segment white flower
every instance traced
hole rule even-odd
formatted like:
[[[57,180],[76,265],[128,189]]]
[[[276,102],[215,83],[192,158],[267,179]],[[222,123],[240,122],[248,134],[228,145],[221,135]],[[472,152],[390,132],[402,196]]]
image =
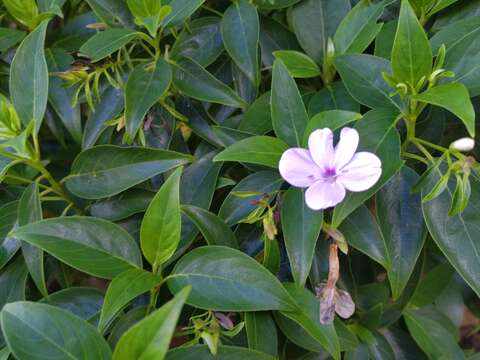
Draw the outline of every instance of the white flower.
[[[360,192],[369,189],[378,181],[382,173],[381,161],[375,154],[368,152],[356,152],[359,141],[358,132],[354,129],[346,127],[341,130],[340,139],[337,145],[333,147],[333,132],[327,128],[315,130],[308,138],[308,149],[298,148],[290,148],[283,153],[279,163],[279,170],[282,177],[293,186],[304,188],[308,188],[305,196],[307,205],[314,210],[326,209],[335,206],[343,200],[346,194],[346,190],[354,192]]]
[[[467,137],[466,137],[459,139],[451,143],[450,147],[459,151],[466,152],[473,150],[473,149],[475,145],[475,140],[471,138]]]

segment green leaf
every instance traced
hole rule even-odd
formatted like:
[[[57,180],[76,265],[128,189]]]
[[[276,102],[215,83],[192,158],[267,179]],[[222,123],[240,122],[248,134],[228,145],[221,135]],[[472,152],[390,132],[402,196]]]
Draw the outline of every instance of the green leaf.
[[[256,209],[257,205],[254,205],[264,197],[264,195],[279,190],[284,181],[277,172],[269,171],[259,171],[248,176],[241,180],[231,191],[224,201],[219,211],[219,215],[228,225],[233,225],[239,222]],[[239,197],[234,194],[237,193],[248,192],[254,192],[258,195],[254,195],[247,197]]]
[[[177,168],[169,177],[162,186],[155,196],[147,209],[145,216],[142,222],[140,233],[140,238],[142,251],[145,257],[155,269],[167,261],[174,253],[180,241],[181,231],[180,187],[180,179],[182,172],[182,168]]]
[[[423,76],[428,77],[432,70],[432,51],[426,34],[408,0],[402,0],[400,13],[397,30],[393,46],[391,58],[393,74],[399,81],[407,83],[414,87]]]
[[[336,332],[333,324],[327,325],[320,324],[319,301],[310,291],[302,287],[286,283],[285,287],[291,296],[295,299],[300,309],[294,312],[288,311],[281,311],[282,315],[297,323],[325,349],[336,360],[340,359],[340,347]]]
[[[203,17],[193,20],[189,24],[189,29],[184,29],[177,38],[173,46],[170,54],[173,60],[177,60],[183,57],[187,57],[195,61],[203,67],[206,67],[214,62],[220,55],[224,48],[220,28],[220,18],[212,16],[210,17]]]
[[[316,77],[321,74],[320,68],[318,66],[309,56],[297,51],[287,50],[278,50],[273,53],[276,59],[280,59],[286,67],[288,71],[292,77],[301,78],[307,78]]]
[[[127,232],[117,225],[101,219],[74,216],[74,217],[53,218],[26,225],[16,229],[12,232],[13,236],[40,248],[73,267],[92,275],[99,277],[110,279],[133,267],[141,267],[142,262],[140,252],[136,243]]]
[[[220,245],[234,248],[238,248],[238,243],[234,234],[230,228],[223,220],[213,213],[199,207],[188,205],[183,205],[181,208],[183,214],[187,215],[190,220],[195,224],[202,234],[208,245]]]
[[[275,59],[272,53],[277,50],[299,50],[301,49],[295,36],[289,29],[278,21],[268,17],[262,17],[261,20],[260,42],[262,63],[266,66],[271,67]]]
[[[51,294],[47,297],[43,298],[40,302],[55,306],[69,311],[75,315],[89,322],[95,322],[98,318],[104,299],[104,294],[102,291],[95,288],[87,287],[69,287]]]
[[[239,141],[228,147],[217,155],[214,159],[214,161],[236,161],[263,165],[277,169],[280,158],[283,153],[289,147],[283,141],[277,138],[266,136],[253,136]]]
[[[72,137],[77,143],[81,143],[82,137],[82,125],[79,105],[72,107],[71,100],[74,95],[74,88],[65,88],[63,81],[57,76],[51,76],[49,84],[49,90],[48,99],[50,104],[53,108],[65,127]],[[46,59],[50,73],[61,72],[69,70],[75,59],[64,50],[59,48],[53,48],[51,49],[46,49]]]
[[[442,293],[452,281],[455,274],[454,270],[447,262],[442,264],[438,265],[431,270],[423,277],[415,290],[410,302],[414,306],[420,308],[425,307],[433,303]]]
[[[259,85],[259,62],[258,57],[259,35],[260,27],[257,9],[246,0],[238,0],[228,7],[223,16],[221,23],[221,32],[225,48],[232,59],[255,87]]]
[[[301,96],[294,79],[290,75],[286,66],[281,60],[276,60],[273,67],[272,74],[271,109],[273,128],[277,136],[291,146],[301,146],[302,142],[302,138],[308,121],[308,116]]]
[[[180,259],[177,263],[168,282],[168,286],[173,293],[177,293],[187,285],[192,285],[192,291],[187,303],[198,308],[222,311],[250,311],[279,310],[294,311],[297,305],[275,276],[249,256],[235,249],[219,246],[208,246],[194,249]]]
[[[335,52],[338,54],[349,53],[362,53],[370,44],[375,38],[381,29],[383,24],[377,24],[377,20],[382,14],[386,5],[391,1],[385,0],[378,3],[372,3],[367,0],[361,0],[343,19],[334,35]]]
[[[25,299],[25,293],[26,283],[28,275],[28,271],[22,258],[18,257],[7,266],[0,274],[0,283],[2,290],[0,293],[0,308],[9,303]],[[0,342],[4,343],[3,340],[0,334]]]
[[[271,131],[272,129],[271,104],[270,106],[271,94],[269,90],[255,100],[255,102],[251,105],[249,107],[242,117],[240,123],[238,127],[239,130],[252,133],[258,135],[263,135]]]
[[[42,208],[40,199],[38,183],[36,182],[31,184],[26,188],[21,197],[18,206],[18,225],[22,226],[42,220],[43,216]],[[44,255],[42,250],[23,241],[22,246],[22,252],[29,272],[35,284],[44,297],[48,295],[45,278],[44,265]]]
[[[359,147],[357,151],[369,151],[374,153],[382,160],[382,175],[375,185],[367,191],[359,193],[348,193],[343,202],[338,205],[334,210],[332,221],[333,227],[338,227],[347,216],[379,190],[393,176],[398,172],[403,165],[403,162],[400,157],[400,138],[395,126],[396,113],[389,110],[372,110],[365,114],[362,120],[357,123],[355,127],[359,133],[360,139]]]
[[[330,85],[323,88],[311,97],[308,106],[308,113],[310,117],[312,117],[321,112],[331,110],[344,110],[358,113],[360,110],[360,104],[354,99],[352,97],[345,87],[342,81],[339,80]]]
[[[170,13],[164,20],[162,24],[163,27],[171,27],[182,24],[185,20],[193,14],[206,0],[165,0],[161,2],[164,5],[169,5],[172,9]]]
[[[276,358],[258,351],[248,349],[243,347],[223,346],[219,346],[218,351],[216,355],[212,355],[207,345],[196,345],[191,347],[179,347],[168,352],[167,355],[166,360],[239,360],[275,360]]]
[[[323,212],[315,211],[311,210],[306,204],[304,198],[304,190],[292,187],[286,192],[281,209],[281,220],[283,235],[293,277],[297,286],[304,287],[311,267],[315,251],[315,246],[323,224]]]
[[[261,9],[269,9],[267,10],[285,8],[295,4],[299,2],[301,0],[254,0],[254,4]]]
[[[35,0],[26,0],[22,1],[16,0],[3,0],[4,5],[11,16],[22,24],[26,26],[30,29],[35,28],[37,24],[38,8]]]
[[[100,332],[104,332],[115,317],[130,301],[157,286],[162,282],[162,277],[143,270],[134,268],[124,272],[115,277],[109,285],[105,295],[104,303],[102,307],[98,328]]]
[[[108,127],[108,121],[113,119],[123,111],[124,107],[124,95],[122,90],[112,87],[108,87],[102,95],[100,102],[95,106],[95,111],[91,113],[86,122],[82,142],[82,149],[86,149],[94,146],[102,134]]]
[[[86,0],[90,7],[95,13],[96,17],[101,21],[111,26],[122,26],[128,28],[133,28],[133,20],[130,12],[127,6],[126,1],[108,0]]]
[[[6,305],[1,312],[1,322],[8,346],[18,360],[37,360],[49,358],[68,359],[111,359],[111,350],[106,342],[93,326],[65,310],[49,305],[30,302],[17,302]]]
[[[97,62],[105,58],[139,37],[139,33],[135,31],[125,28],[111,28],[106,30],[99,32],[90,38],[79,50],[82,55],[88,58],[93,62]]]
[[[350,1],[346,0],[305,0],[294,6],[291,12],[291,23],[298,40],[305,52],[319,64],[323,64],[325,54],[326,54],[328,38],[333,38],[337,28],[351,8]]]
[[[306,147],[308,143],[308,139],[310,135],[313,131],[317,129],[328,128],[334,131],[351,123],[362,119],[362,115],[356,112],[353,112],[341,110],[332,110],[328,111],[321,112],[312,117],[308,123],[303,137],[303,145]]]
[[[16,224],[18,215],[18,201],[16,201],[7,203],[0,207],[0,269],[2,269],[15,254],[21,245],[20,241],[8,235],[9,233]]]
[[[375,46],[374,55],[380,57],[390,60],[397,27],[398,25],[398,20],[393,20],[386,23],[382,28],[375,40]]]
[[[260,351],[273,356],[278,356],[278,341],[277,328],[269,312],[245,312],[245,320],[244,318],[248,342],[248,347],[251,349]]]
[[[150,148],[131,147],[127,148],[110,145],[101,145],[86,150],[79,154],[72,165],[71,174],[66,181],[67,188],[77,196],[87,199],[98,199],[115,195],[144,181],[154,176],[190,162],[192,158],[190,155],[163,150]]]
[[[165,60],[160,59],[156,63],[144,65],[140,64],[135,67],[130,74],[125,89],[125,125],[128,142],[132,143],[143,122],[147,113],[154,104],[161,99],[170,87],[172,76],[171,66]]]
[[[434,53],[438,50],[443,43],[447,49],[445,57],[444,68],[455,73],[454,81],[462,83],[467,87],[472,97],[480,95],[480,19],[477,15],[458,21],[444,27],[431,38],[431,43]]]
[[[172,63],[173,75],[173,84],[179,91],[192,98],[202,101],[217,103],[229,106],[242,108],[247,105],[245,101],[229,87],[217,79],[194,60],[187,58],[183,58]]]
[[[9,49],[17,44],[23,40],[26,34],[24,31],[21,31],[16,29],[4,28],[0,28],[0,52],[3,52]]]
[[[37,133],[41,125],[47,105],[49,84],[47,63],[45,57],[44,45],[48,21],[44,21],[22,41],[16,52],[10,67],[10,72],[9,87],[11,100],[15,108],[22,123],[26,127],[33,120],[35,124],[35,128]]]
[[[412,273],[423,246],[427,232],[423,219],[421,207],[421,198],[420,194],[411,192],[411,189],[417,181],[419,177],[412,169],[405,167],[388,182],[376,195],[377,216],[391,261],[391,266],[388,275],[391,286],[393,298],[396,299],[401,295]]]
[[[462,120],[471,136],[475,137],[475,112],[467,88],[462,83],[450,83],[452,84],[438,85],[429,89],[422,93],[415,96],[415,99],[430,104],[442,107],[451,112]]]
[[[426,310],[419,310],[415,311],[407,311],[404,316],[408,329],[416,342],[428,356],[429,359],[435,360],[444,358],[446,353],[453,359],[466,359],[463,351],[457,343],[457,341],[454,336],[449,331]]]
[[[122,220],[138,213],[144,212],[154,197],[155,193],[151,191],[134,188],[133,189],[113,197],[93,203],[89,208],[91,216],[105,219],[111,221],[117,221]]]
[[[387,247],[387,245],[378,225],[373,216],[365,205],[361,205],[345,219],[339,229],[345,237],[347,243],[365,254],[383,266],[388,272],[391,268],[391,259]]]
[[[148,31],[151,37],[155,38],[162,16],[163,10],[166,9],[162,7],[161,2],[154,0],[127,0],[127,4],[130,10],[135,17],[135,21],[137,25],[145,27]]]
[[[476,179],[471,177],[471,197],[468,205],[463,213],[450,217],[448,214],[453,196],[454,181],[450,182],[446,191],[433,200],[422,204],[423,211],[428,229],[433,239],[448,260],[474,291],[480,297],[480,279],[478,276],[480,269],[480,242],[476,233],[479,227],[478,212],[478,201],[480,201],[480,184]],[[431,181],[437,181],[439,177],[437,175]]]
[[[190,292],[190,288],[186,287],[176,294],[174,298],[150,315],[129,329],[120,339],[116,347],[113,355],[113,359],[118,360],[141,359],[163,359],[167,353],[170,343],[172,337],[176,328],[177,322],[180,316],[182,308],[188,297]]]
[[[373,109],[393,107],[401,111],[403,106],[399,96],[389,96],[393,89],[389,87],[382,77],[382,72],[391,73],[390,61],[382,58],[365,54],[347,54],[336,57],[334,63],[343,81],[345,86],[353,98],[362,104]]]

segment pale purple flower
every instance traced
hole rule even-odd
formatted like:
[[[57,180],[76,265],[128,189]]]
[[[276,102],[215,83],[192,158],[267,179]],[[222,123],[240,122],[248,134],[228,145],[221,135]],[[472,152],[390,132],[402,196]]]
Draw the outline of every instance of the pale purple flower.
[[[306,203],[313,211],[333,207],[342,201],[346,195],[346,191],[359,192],[369,189],[378,181],[382,173],[381,161],[375,154],[368,152],[356,152],[359,141],[358,132],[354,129],[346,127],[341,131],[339,143],[333,147],[333,132],[327,128],[315,130],[308,138],[308,149],[298,148],[290,148],[283,153],[279,163],[279,170],[281,175],[287,182],[296,187],[307,188],[305,196]]]

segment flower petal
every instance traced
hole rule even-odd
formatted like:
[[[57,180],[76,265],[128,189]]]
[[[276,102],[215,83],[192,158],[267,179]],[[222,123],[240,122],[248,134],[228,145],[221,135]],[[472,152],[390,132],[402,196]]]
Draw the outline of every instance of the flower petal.
[[[307,187],[311,185],[321,177],[321,170],[311,157],[308,150],[300,148],[292,148],[287,150],[283,153],[279,163],[279,171],[284,180],[296,187]]]
[[[341,171],[336,180],[345,187],[348,191],[359,192],[364,191],[372,187],[379,179],[382,172],[381,165],[381,161],[375,154],[367,152],[360,152],[355,154],[351,161],[341,169]]]
[[[311,209],[315,210],[326,209],[334,206],[339,203],[344,199],[346,191],[344,187],[340,184],[336,182],[331,182],[317,181],[311,186],[307,190],[305,195],[306,203]]]
[[[349,293],[346,291],[340,289],[336,289],[335,298],[335,310],[338,315],[343,318],[346,319],[351,317],[355,311],[355,305]]]
[[[334,156],[333,139],[333,134],[331,130],[326,128],[313,131],[310,135],[308,141],[308,145],[311,156],[318,166],[319,166],[323,169],[330,169],[333,165]]]
[[[335,148],[334,163],[335,169],[339,170],[349,162],[351,161],[357,149],[359,141],[359,136],[358,131],[352,128],[346,127],[341,130],[340,139],[338,143]]]

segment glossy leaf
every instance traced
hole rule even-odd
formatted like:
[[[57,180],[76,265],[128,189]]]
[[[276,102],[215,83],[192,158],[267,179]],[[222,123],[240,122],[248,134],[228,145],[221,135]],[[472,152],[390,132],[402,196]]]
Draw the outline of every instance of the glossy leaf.
[[[180,24],[192,15],[206,0],[166,0],[162,2],[162,5],[169,5],[172,9],[168,16],[163,20],[162,26],[166,27],[170,27],[175,26]]]
[[[257,99],[247,110],[243,115],[238,128],[240,130],[258,135],[263,135],[271,131],[272,129],[271,107],[270,103],[271,99],[271,92],[266,92]]]
[[[221,24],[221,31],[224,44],[226,50],[236,64],[252,83],[257,86],[259,82],[259,70],[258,57],[259,35],[260,27],[258,15],[256,8],[246,0],[239,0],[230,5],[225,12]]]
[[[273,356],[278,356],[278,341],[277,328],[269,312],[245,312],[245,326],[247,334],[249,348],[255,350],[260,351]]]
[[[4,28],[0,28],[0,51],[3,52],[14,46],[18,43],[22,41],[25,36],[25,32],[16,29]]]
[[[168,178],[157,193],[148,207],[141,226],[140,236],[142,252],[146,259],[153,265],[154,269],[161,266],[164,263],[174,254],[180,241],[181,231],[180,187],[180,179],[182,172],[182,168],[177,168]]]
[[[119,341],[116,347],[113,356],[113,360],[129,359],[154,358],[163,359],[168,351],[171,339],[174,333],[183,306],[189,296],[190,288],[187,287],[182,290],[170,301],[150,315],[135,325],[125,333]]]
[[[75,160],[72,166],[71,174],[66,181],[67,188],[77,196],[88,199],[99,199],[117,194],[154,176],[187,163],[191,160],[190,155],[157,149],[133,147],[125,148],[109,145],[102,145],[83,151]]]
[[[391,268],[388,274],[394,300],[400,296],[408,281],[412,273],[423,246],[426,235],[426,227],[424,223],[421,208],[421,198],[420,194],[411,193],[411,189],[419,177],[411,168],[405,167],[395,176],[377,193],[376,200],[378,221],[384,237],[391,262]]]
[[[93,62],[97,62],[117,51],[135,39],[139,37],[139,33],[129,29],[121,28],[111,28],[98,33],[89,39],[79,50],[82,55],[89,58]]]
[[[277,136],[291,146],[300,146],[302,142],[302,137],[308,121],[308,116],[301,97],[294,79],[290,75],[286,66],[281,60],[276,60],[273,67],[272,78],[271,105],[271,109],[273,128]]]
[[[197,226],[205,239],[208,245],[220,245],[234,248],[238,248],[238,243],[234,234],[228,225],[220,218],[216,215],[202,208],[190,205],[183,205],[181,209],[183,214],[186,214],[191,221]]]
[[[432,51],[426,34],[408,0],[402,0],[400,13],[397,30],[393,46],[391,58],[393,74],[400,81],[408,83],[412,86],[416,86],[418,82],[423,76],[428,77],[432,69]]]
[[[155,194],[154,192],[140,189],[131,189],[131,190],[118,195],[114,197],[99,201],[92,204],[89,209],[91,216],[101,218],[111,221],[117,221],[122,220],[128,217],[145,211],[153,198]]]
[[[114,277],[124,271],[132,268],[141,266],[141,256],[137,245],[127,232],[117,225],[103,220],[86,217],[65,217],[49,219],[26,225],[14,230],[12,235],[48,252],[62,261],[80,270],[93,275],[109,279]]]
[[[101,21],[111,26],[124,26],[128,28],[132,27],[133,23],[132,17],[127,5],[126,1],[108,0],[85,0],[90,6],[95,13],[96,17]]]
[[[168,286],[173,293],[177,293],[183,288],[188,285],[192,286],[192,291],[187,303],[202,309],[209,309],[221,311],[241,311],[284,310],[291,311],[295,310],[297,305],[293,299],[283,287],[281,283],[266,269],[249,256],[237,250],[220,246],[208,246],[194,249],[179,260],[172,273],[172,277],[168,282]]]
[[[111,359],[111,351],[109,346],[93,326],[65,310],[49,305],[30,302],[18,302],[5,305],[1,312],[1,322],[8,346],[18,360],[33,360],[49,358],[87,359]]]
[[[184,58],[172,64],[173,76],[173,85],[181,92],[186,95],[198,100],[212,102],[235,107],[246,107],[245,101],[229,87],[217,79],[200,65],[193,60]]]
[[[472,104],[470,100],[470,96],[465,85],[458,83],[439,85],[429,89],[415,97],[417,100],[445,108],[460,118],[465,125],[471,137],[475,137],[475,112]]]
[[[308,113],[310,117],[312,117],[321,112],[331,110],[342,110],[354,112],[360,112],[360,104],[354,99],[352,97],[345,87],[342,81],[337,81],[332,84],[322,89],[311,97],[308,104]]]
[[[115,277],[110,284],[105,295],[105,300],[101,312],[98,328],[102,333],[105,330],[120,310],[126,306],[131,301],[135,298],[159,285],[162,281],[162,277],[140,269],[132,269],[124,272]]]
[[[286,193],[282,204],[281,213],[281,219],[283,235],[293,277],[297,285],[301,287],[305,286],[305,283],[309,274],[315,251],[315,246],[323,224],[323,212],[311,210],[306,204],[304,198],[304,190],[292,187]]]
[[[278,168],[278,163],[282,154],[288,147],[283,141],[277,138],[266,136],[253,136],[239,141],[228,147],[217,155],[214,159],[214,161],[236,161],[263,165],[274,168]]]
[[[206,345],[197,345],[192,347],[182,347],[171,350],[167,353],[166,360],[194,360],[198,359],[207,360],[273,360],[276,358],[261,352],[244,348],[245,347],[219,346],[217,355],[212,355],[209,349]]]
[[[450,217],[449,218],[448,213],[453,195],[454,184],[450,183],[447,189],[440,196],[433,200],[422,204],[423,211],[429,232],[437,245],[449,261],[457,271],[477,294],[480,295],[480,283],[477,275],[480,270],[480,258],[478,255],[480,252],[480,243],[475,235],[478,227],[477,206],[480,195],[480,186],[477,180],[471,179],[471,196],[469,204],[463,213]],[[438,176],[435,176],[433,180],[438,180]]]
[[[35,128],[38,133],[47,106],[49,81],[47,64],[45,58],[44,44],[48,21],[44,21],[22,41],[16,52],[10,68],[10,74],[9,87],[11,100],[15,108],[22,123],[26,127],[33,120],[35,124]]]
[[[172,73],[170,65],[164,60],[160,59],[156,63],[144,65],[144,64],[137,65],[130,74],[125,89],[125,122],[126,134],[128,138],[128,142],[132,142],[143,123],[145,116],[152,106],[163,97],[170,86],[172,77]]]
[[[0,207],[0,270],[4,267],[21,246],[21,242],[13,237],[9,236],[9,232],[13,229],[16,224],[18,215],[18,201],[7,203]]]
[[[39,188],[37,183],[33,183],[27,187],[21,197],[18,206],[18,225],[22,226],[42,220],[43,215],[39,192]],[[22,242],[22,251],[26,265],[33,280],[43,296],[47,296],[48,294],[45,277],[44,264],[44,255],[42,250],[28,243]]]
[[[393,107],[402,110],[402,105],[398,96],[389,96],[394,91],[386,83],[382,76],[383,72],[387,73],[391,72],[390,64],[388,60],[371,55],[361,54],[346,54],[335,58],[335,66],[340,74],[345,86],[353,98],[362,104],[373,109]]]
[[[319,76],[321,72],[317,64],[309,57],[301,52],[289,50],[278,50],[273,53],[276,58],[281,60],[284,64],[292,77],[301,78],[309,78]]]

